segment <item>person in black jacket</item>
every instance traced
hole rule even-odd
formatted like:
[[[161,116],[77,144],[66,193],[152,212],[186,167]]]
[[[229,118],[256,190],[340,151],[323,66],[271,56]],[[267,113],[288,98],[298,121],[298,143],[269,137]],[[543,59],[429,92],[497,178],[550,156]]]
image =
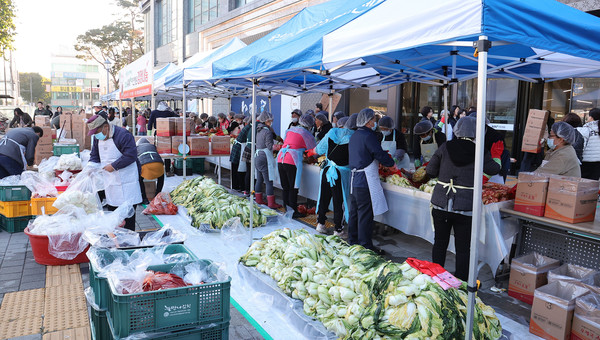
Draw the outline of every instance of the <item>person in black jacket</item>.
[[[407,152],[407,143],[404,134],[397,129],[394,128],[394,122],[392,118],[388,116],[384,116],[379,121],[379,127],[380,131],[378,134],[378,138],[381,144],[383,150],[388,152],[393,158],[397,165],[405,160],[409,163],[408,157],[404,158]],[[408,166],[408,164],[401,163],[405,166]]]
[[[294,126],[298,126],[299,124],[299,119],[302,115],[302,111],[298,109],[294,109],[291,114],[292,119],[288,127],[288,129]]]
[[[316,128],[316,133],[315,137],[317,142],[324,138],[324,137],[329,131],[332,127],[332,125],[325,114],[320,113],[316,115],[315,124]]]
[[[33,126],[33,121],[31,117],[28,113],[24,112],[19,108],[15,108],[14,111],[14,116],[12,120],[9,125],[10,128],[25,127],[29,127]]]
[[[168,105],[163,101],[161,101],[157,106],[156,110],[151,111],[150,117],[148,123],[147,129],[148,131],[152,130],[156,128],[156,119],[159,118],[177,117],[179,116],[169,109]],[[122,116],[126,118],[126,115]]]
[[[438,148],[431,159],[426,169],[427,175],[431,178],[439,178],[432,194],[431,203],[433,207],[432,214],[435,231],[435,237],[432,252],[432,259],[434,263],[445,266],[446,253],[452,231],[454,231],[456,254],[456,271],[454,275],[461,280],[467,280],[469,271],[470,246],[472,215],[475,156],[475,147],[476,119],[469,117],[464,117],[457,122],[454,132],[457,138],[447,142]],[[500,171],[500,166],[496,161],[502,153],[503,147],[500,143],[495,143],[490,154],[486,149],[484,157],[483,172],[493,175]]]
[[[575,136],[575,141],[572,145],[576,152],[578,158],[581,163],[583,159],[584,139],[580,132],[576,128],[583,126],[581,118],[577,114],[570,112],[563,117],[562,121],[567,123],[573,127],[576,131]]]
[[[157,151],[156,146],[152,144],[145,138],[141,138],[137,143],[137,156],[141,167],[141,171],[139,179],[142,198],[142,204],[150,204],[147,197],[143,180],[157,180],[157,185],[156,194],[162,191],[164,184],[164,170],[163,161]]]
[[[422,120],[416,124],[413,130],[414,136],[414,163],[416,168],[428,162],[437,149],[444,143],[447,141],[444,133],[435,129],[433,124],[428,120]]]

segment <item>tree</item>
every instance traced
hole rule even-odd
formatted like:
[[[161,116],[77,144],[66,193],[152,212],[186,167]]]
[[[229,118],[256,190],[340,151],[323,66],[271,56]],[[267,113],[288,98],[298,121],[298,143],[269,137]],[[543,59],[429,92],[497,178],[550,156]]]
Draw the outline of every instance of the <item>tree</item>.
[[[5,49],[13,49],[14,36],[15,32],[15,26],[13,20],[15,16],[14,6],[11,0],[0,0],[0,57],[4,57]]]
[[[39,101],[43,101],[45,103],[49,103],[50,99],[50,93],[46,91],[45,83],[50,83],[50,80],[41,76],[39,73],[19,73],[20,91],[22,96],[24,100],[30,102],[31,105]]]
[[[134,50],[144,50],[143,39],[143,31],[139,30],[136,30],[136,23],[143,23],[141,16],[140,8],[137,4],[137,1],[121,0],[117,0],[117,5],[122,8],[128,13],[130,26],[131,30],[130,35],[128,42],[129,49],[128,54],[129,63],[133,62],[137,58],[134,58]]]
[[[118,72],[127,64],[143,55],[143,34],[133,31],[130,22],[117,21],[98,29],[92,29],[77,37],[75,49],[79,52],[76,57],[85,60],[93,60],[106,67],[104,63],[106,59],[111,60],[112,66],[109,70],[115,88],[119,87],[118,78]],[[130,41],[134,42],[130,49]]]

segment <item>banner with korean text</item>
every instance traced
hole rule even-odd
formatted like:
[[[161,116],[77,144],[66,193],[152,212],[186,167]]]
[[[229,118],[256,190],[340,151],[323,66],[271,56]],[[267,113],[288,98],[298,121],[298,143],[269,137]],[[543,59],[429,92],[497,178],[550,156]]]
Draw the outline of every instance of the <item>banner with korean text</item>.
[[[133,98],[142,96],[151,95],[152,91],[152,79],[153,69],[151,52],[144,55],[119,71],[119,77],[121,89],[121,99]]]

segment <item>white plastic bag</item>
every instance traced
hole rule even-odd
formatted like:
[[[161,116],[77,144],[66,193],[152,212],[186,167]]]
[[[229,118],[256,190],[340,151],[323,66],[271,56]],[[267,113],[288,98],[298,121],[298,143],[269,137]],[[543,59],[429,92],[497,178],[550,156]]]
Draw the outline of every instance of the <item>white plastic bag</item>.
[[[53,182],[47,179],[47,177],[37,172],[31,171],[24,171],[21,175],[21,180],[22,184],[26,186],[32,193],[32,198],[37,198],[56,197],[58,194]]]
[[[172,227],[170,224],[167,224],[160,229],[154,232],[151,232],[145,235],[140,245],[149,246],[164,244],[170,244],[174,243],[183,242],[187,239],[187,235],[183,233],[177,229]]]
[[[105,188],[104,178],[107,178],[107,172],[102,169],[98,169],[86,168],[73,180],[65,192],[58,197],[53,206],[59,209],[67,205],[74,205],[84,208],[87,213],[93,213],[102,210],[102,205],[97,193],[98,191],[106,189]]]
[[[248,231],[246,227],[241,223],[240,217],[235,217],[230,219],[224,223],[221,229],[221,238],[226,241],[239,240],[248,239]]]
[[[64,154],[60,156],[58,161],[56,165],[54,166],[54,170],[58,170],[67,171],[65,170],[74,171],[80,170],[83,168],[81,159],[76,155],[78,154]]]

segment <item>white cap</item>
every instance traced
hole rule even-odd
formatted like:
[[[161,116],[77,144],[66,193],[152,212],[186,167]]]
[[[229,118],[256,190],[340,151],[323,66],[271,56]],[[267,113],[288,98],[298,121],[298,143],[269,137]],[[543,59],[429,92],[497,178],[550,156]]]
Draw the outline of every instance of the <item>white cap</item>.
[[[95,101],[93,105],[93,107],[102,107],[102,103],[99,101]]]

